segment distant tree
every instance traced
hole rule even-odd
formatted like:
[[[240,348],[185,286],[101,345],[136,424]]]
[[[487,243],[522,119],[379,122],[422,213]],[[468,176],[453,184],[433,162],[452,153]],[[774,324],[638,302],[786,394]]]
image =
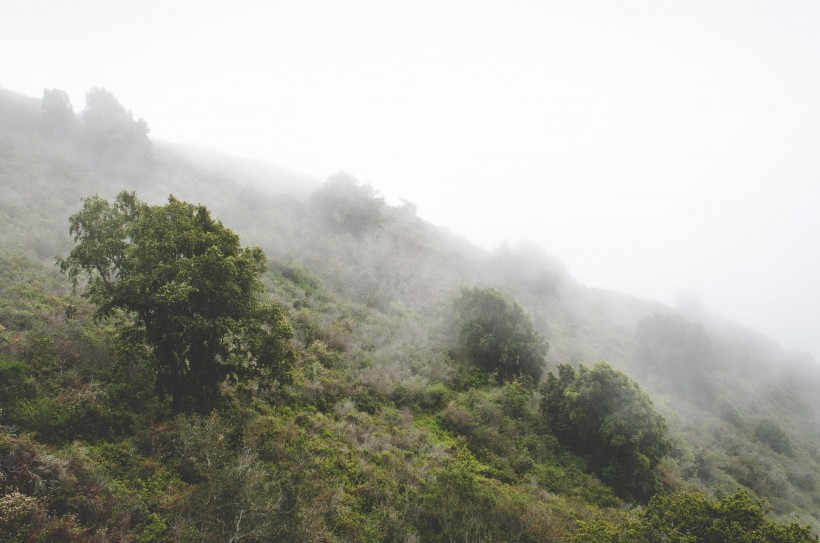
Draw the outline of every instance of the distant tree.
[[[67,258],[58,259],[60,267],[76,283],[82,277],[86,278],[83,296],[97,305],[96,318],[101,319],[121,315],[119,338],[124,347],[137,350],[146,345],[154,364],[157,388],[162,393],[171,393],[173,411],[192,410],[206,412],[216,404],[220,382],[255,377],[287,380],[293,357],[289,344],[292,333],[279,307],[260,302],[258,295],[262,288],[258,277],[266,267],[262,249],[242,247],[236,234],[212,218],[207,208],[170,198],[165,206],[152,206],[138,200],[134,193],[121,192],[112,204],[97,196],[85,199],[83,209],[70,218],[70,231],[76,244]]]
[[[310,197],[311,202],[315,207],[326,224],[338,230],[362,237],[366,232],[379,226],[384,220],[383,212],[385,205],[384,199],[377,196],[376,191],[369,185],[359,185],[353,177],[342,171],[328,178],[324,185],[315,191]]]
[[[776,452],[781,454],[790,455],[794,452],[790,441],[787,435],[781,427],[770,419],[760,420],[755,431],[755,437],[761,442],[767,445]]]
[[[125,109],[109,90],[101,88],[94,88],[86,94],[86,106],[82,113],[82,140],[87,152],[101,164],[123,171],[131,170],[142,165],[151,156],[151,144],[148,136],[149,130],[147,124],[143,119],[134,120],[133,114]]]
[[[70,137],[76,129],[77,121],[69,96],[65,91],[57,89],[45,89],[41,103],[42,107],[42,124],[44,132],[53,138],[64,139]]]
[[[495,373],[504,381],[521,378],[537,383],[544,369],[547,345],[535,328],[529,315],[515,302],[499,291],[491,288],[464,288],[455,303],[458,332],[459,351],[469,362],[488,373]]]
[[[670,450],[667,427],[663,418],[655,412],[652,402],[636,383],[626,375],[602,361],[591,367],[580,365],[577,371],[568,364],[558,365],[557,373],[549,372],[542,388],[541,410],[550,431],[561,443],[586,460],[590,468],[605,482],[610,485],[623,497],[644,501],[658,490],[656,468],[659,462]]]

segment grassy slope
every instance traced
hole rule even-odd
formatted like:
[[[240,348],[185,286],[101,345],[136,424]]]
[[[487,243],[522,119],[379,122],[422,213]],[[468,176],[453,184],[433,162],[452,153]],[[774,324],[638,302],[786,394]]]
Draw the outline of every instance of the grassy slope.
[[[649,389],[676,434],[677,449],[665,465],[669,480],[723,496],[741,483],[768,497],[778,511],[817,525],[820,511],[816,385],[817,368],[754,334],[708,316],[698,323],[708,344],[710,365],[702,367],[682,354],[654,350],[658,364],[646,364],[637,335],[642,318],[673,313],[659,304],[578,286],[554,260],[531,250],[485,252],[416,218],[408,209],[382,207],[383,221],[360,236],[331,226],[304,195],[312,188],[311,181],[226,160],[208,162],[156,143],[150,169],[138,178],[103,172],[68,143],[48,140],[40,132],[38,101],[0,91],[0,216],[3,222],[2,348],[7,366],[19,362],[27,384],[12,422],[52,448],[6,434],[2,447],[29,451],[44,467],[53,451],[76,463],[74,472],[67,468],[47,495],[66,493],[70,480],[99,478],[103,494],[127,496],[130,509],[78,516],[77,530],[116,519],[125,534],[228,533],[230,522],[190,506],[197,492],[238,480],[222,498],[246,505],[260,535],[321,540],[433,540],[433,533],[469,533],[489,539],[518,531],[521,540],[560,539],[574,520],[618,503],[611,492],[581,472],[579,462],[539,436],[533,413],[515,417],[505,411],[503,389],[457,390],[441,384],[453,379],[447,360],[447,305],[461,285],[488,285],[508,289],[531,314],[551,345],[550,362],[607,360],[624,369]],[[263,401],[234,390],[234,427],[243,437],[227,450],[218,437],[232,431],[219,419],[154,424],[151,414],[162,412],[145,391],[145,378],[136,367],[117,368],[130,374],[131,389],[93,383],[112,378],[109,330],[91,323],[81,303],[78,319],[64,320],[67,286],[50,269],[51,258],[68,250],[67,216],[79,209],[81,196],[97,193],[109,197],[125,187],[157,203],[169,194],[206,204],[248,243],[262,245],[272,262],[268,293],[286,307],[297,333],[300,361],[294,385]],[[199,474],[195,457],[186,468],[176,454],[189,446],[226,458],[219,471]],[[681,377],[668,365],[695,366],[691,377],[713,392],[707,395],[676,392],[669,385]],[[773,445],[759,429],[768,420],[783,431],[788,447]],[[65,512],[83,511],[82,501],[106,498],[75,490],[77,504],[63,506]],[[131,471],[116,468],[116,457],[125,453],[136,462]],[[277,496],[272,502],[252,503],[253,492]],[[148,465],[158,469],[160,481],[145,481]],[[673,325],[671,333],[685,333],[688,325]],[[278,519],[274,526],[259,520],[265,516]]]

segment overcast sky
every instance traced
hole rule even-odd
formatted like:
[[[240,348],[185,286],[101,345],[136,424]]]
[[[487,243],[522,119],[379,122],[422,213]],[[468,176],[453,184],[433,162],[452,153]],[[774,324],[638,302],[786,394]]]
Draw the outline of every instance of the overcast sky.
[[[696,290],[708,310],[764,331],[787,347],[810,351],[820,359],[820,2],[812,1],[515,0],[497,1],[214,1],[6,0],[0,8],[0,86],[35,97],[52,86],[68,91],[78,112],[90,87],[103,86],[150,126],[152,137],[213,147],[241,156],[255,157],[323,179],[343,169],[395,201],[401,196],[417,204],[420,215],[490,249],[502,242],[533,241],[562,260],[579,281],[673,304],[680,289]]]

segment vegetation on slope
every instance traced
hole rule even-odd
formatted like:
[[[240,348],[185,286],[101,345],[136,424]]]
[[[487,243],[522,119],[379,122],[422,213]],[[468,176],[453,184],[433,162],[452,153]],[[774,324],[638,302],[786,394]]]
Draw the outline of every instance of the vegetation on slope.
[[[526,250],[484,253],[420,220],[409,206],[392,207],[347,176],[336,177],[307,200],[279,197],[205,171],[157,144],[134,155],[141,167],[124,169],[101,158],[77,139],[85,121],[80,116],[71,130],[45,132],[44,112],[34,100],[3,96],[0,118],[10,120],[0,137],[0,181],[28,196],[4,203],[3,212],[11,218],[0,253],[0,531],[8,541],[563,541],[605,535],[613,542],[655,537],[707,542],[719,529],[740,541],[815,541],[796,521],[817,523],[818,431],[812,417],[811,369],[792,363],[789,355],[724,323],[677,321],[667,307],[580,288],[552,260]],[[122,327],[135,324],[125,312],[108,321],[94,321],[98,306],[72,296],[69,281],[54,273],[52,257],[69,254],[68,218],[82,208],[80,198],[96,192],[110,198],[123,188],[139,190],[156,203],[168,193],[204,202],[271,257],[255,301],[279,307],[293,334],[291,379],[220,379],[207,408],[174,404],[156,391],[157,364],[149,342],[122,343]],[[464,295],[488,300],[502,326],[468,318]],[[687,371],[711,387],[709,395],[681,394],[667,385]],[[659,333],[708,344],[709,359],[693,364],[696,348],[679,356],[675,340],[654,341]],[[551,344],[552,361],[608,358],[613,365],[543,367],[543,337]],[[755,499],[735,492],[740,485],[770,499],[775,515],[801,514],[777,520]],[[748,512],[749,525],[730,524],[735,510]],[[655,400],[654,405],[638,385],[617,368],[631,372]],[[137,124],[129,114],[119,117],[126,127]],[[645,508],[633,506],[657,492]],[[129,144],[146,149],[140,136]],[[783,361],[782,375],[771,367]]]

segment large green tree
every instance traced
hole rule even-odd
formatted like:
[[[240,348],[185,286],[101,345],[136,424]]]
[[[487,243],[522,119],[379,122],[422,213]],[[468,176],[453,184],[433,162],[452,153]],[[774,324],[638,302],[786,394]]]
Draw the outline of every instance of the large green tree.
[[[609,484],[623,497],[645,501],[657,491],[656,466],[670,449],[667,426],[663,418],[656,412],[650,399],[631,378],[604,362],[600,362],[591,367],[580,365],[578,370],[567,364],[558,365],[557,372],[549,372],[542,389],[541,410],[550,431],[564,445],[587,460],[589,466],[603,481]]]
[[[207,208],[178,200],[171,196],[166,205],[149,205],[137,199],[135,193],[121,192],[112,203],[97,196],[85,199],[82,210],[70,218],[70,231],[76,244],[68,257],[57,259],[61,268],[77,284],[79,279],[85,278],[83,295],[97,306],[96,318],[100,319],[119,316],[119,337],[123,345],[133,349],[145,348],[154,365],[158,392],[171,395],[173,411],[191,410],[207,411],[216,404],[221,382],[258,377],[268,381],[288,378],[293,356],[289,343],[292,333],[279,307],[260,301],[261,284],[259,277],[266,265],[262,249],[242,247],[236,234],[213,218]]]

